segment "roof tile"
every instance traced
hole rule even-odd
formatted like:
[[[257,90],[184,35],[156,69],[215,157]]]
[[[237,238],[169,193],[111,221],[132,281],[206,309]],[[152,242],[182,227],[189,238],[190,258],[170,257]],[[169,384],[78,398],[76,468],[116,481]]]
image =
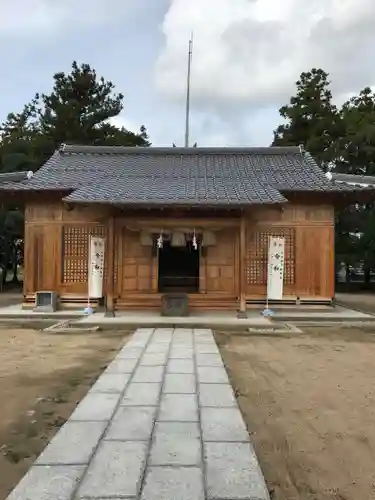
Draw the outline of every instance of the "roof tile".
[[[197,205],[235,205],[271,203],[281,203],[287,201],[283,194],[293,191],[332,192],[353,191],[353,187],[341,185],[329,181],[310,155],[295,147],[242,148],[139,148],[88,146],[62,146],[50,159],[31,179],[14,185],[11,189],[34,190],[64,190],[71,193],[65,197],[65,201],[134,204],[152,203],[166,205],[170,204]]]

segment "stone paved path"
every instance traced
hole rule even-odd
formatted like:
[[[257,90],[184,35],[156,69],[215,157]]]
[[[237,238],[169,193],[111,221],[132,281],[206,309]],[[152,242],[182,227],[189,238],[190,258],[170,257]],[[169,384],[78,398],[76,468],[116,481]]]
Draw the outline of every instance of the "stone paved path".
[[[211,331],[207,329],[144,329],[138,330],[100,377],[72,415],[10,495],[7,500],[139,499],[144,500],[237,500],[269,500],[268,494],[260,468],[226,374],[223,363]]]

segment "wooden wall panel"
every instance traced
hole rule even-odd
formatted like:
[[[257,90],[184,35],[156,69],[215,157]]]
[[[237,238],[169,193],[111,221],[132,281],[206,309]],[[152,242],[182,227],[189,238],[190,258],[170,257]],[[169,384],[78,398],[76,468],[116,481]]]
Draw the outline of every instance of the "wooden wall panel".
[[[60,266],[61,259],[59,235],[59,230],[58,226],[50,226],[33,224],[25,227],[25,267],[24,290],[25,294],[35,293],[37,291],[57,291],[58,278],[61,267]]]
[[[27,204],[25,208],[25,220],[27,224],[34,223],[38,223],[45,222],[49,223],[54,222],[58,222],[62,220],[62,203],[54,202],[46,202],[42,201],[39,203],[35,202]]]
[[[236,272],[236,262],[238,258],[237,254],[238,246],[238,235],[236,231],[230,229],[217,232],[217,244],[213,247],[208,248],[207,252],[207,256],[205,260],[206,270],[205,291],[208,293],[220,293],[230,295],[235,295],[238,291],[238,276]]]
[[[300,298],[311,297],[333,298],[334,294],[334,227],[312,227],[305,226],[298,228],[297,239],[298,256],[297,263],[297,286],[296,293]]]
[[[248,217],[252,224],[267,223],[273,226],[282,225],[297,226],[302,224],[315,225],[321,225],[325,223],[330,224],[334,223],[334,210],[332,206],[328,205],[306,205],[290,204],[278,208],[268,207],[257,209],[248,213]]]
[[[118,295],[123,296],[130,292],[134,293],[148,292],[152,292],[154,287],[154,264],[152,254],[152,249],[149,247],[142,247],[140,244],[140,233],[122,228],[122,236],[119,241],[119,244],[122,248],[117,259],[118,273],[121,277],[118,281]]]
[[[329,206],[300,205],[290,204],[281,209],[268,208],[249,212],[247,224],[248,258],[247,296],[249,300],[264,298],[266,294],[266,263],[267,259],[266,250],[267,245],[260,242],[269,236],[286,236],[286,252],[284,288],[284,298],[320,298],[329,299],[334,295],[334,212],[333,207]]]

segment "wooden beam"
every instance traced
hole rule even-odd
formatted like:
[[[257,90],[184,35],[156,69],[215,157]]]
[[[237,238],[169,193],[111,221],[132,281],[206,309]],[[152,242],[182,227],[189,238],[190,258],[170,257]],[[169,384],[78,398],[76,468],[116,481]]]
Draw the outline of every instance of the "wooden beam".
[[[240,295],[240,305],[238,314],[238,318],[243,319],[247,318],[246,307],[246,223],[245,214],[242,214],[239,231],[239,236],[240,246],[239,251],[240,255],[239,262],[239,269],[240,277],[239,275]]]
[[[114,300],[114,268],[115,236],[115,220],[113,216],[108,219],[107,228],[107,238],[106,251],[107,255],[106,292],[106,308],[105,317],[112,317],[115,315]]]

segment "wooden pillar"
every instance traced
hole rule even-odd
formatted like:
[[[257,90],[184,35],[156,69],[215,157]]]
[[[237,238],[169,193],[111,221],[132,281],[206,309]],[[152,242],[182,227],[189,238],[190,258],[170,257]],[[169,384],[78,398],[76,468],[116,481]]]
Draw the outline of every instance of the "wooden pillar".
[[[240,290],[239,299],[240,304],[239,311],[237,317],[241,319],[247,318],[246,305],[246,223],[245,214],[242,212],[240,224],[239,244],[239,274],[240,272],[239,281],[239,292]]]
[[[114,216],[111,216],[108,221],[107,228],[107,242],[106,246],[107,260],[106,289],[106,306],[105,317],[111,317],[115,316],[114,299],[114,279],[115,255],[114,257],[115,249],[115,220]]]

